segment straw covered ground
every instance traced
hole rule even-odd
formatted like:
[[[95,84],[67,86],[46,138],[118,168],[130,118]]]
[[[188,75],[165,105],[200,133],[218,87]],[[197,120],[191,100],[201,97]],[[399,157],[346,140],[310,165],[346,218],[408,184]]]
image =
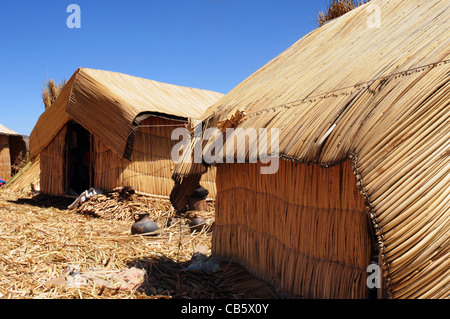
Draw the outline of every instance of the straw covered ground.
[[[235,263],[221,261],[210,253],[214,211],[198,213],[208,221],[208,226],[199,232],[191,232],[188,226],[189,214],[175,215],[169,203],[134,195],[127,201],[118,201],[117,193],[95,196],[74,210],[66,209],[74,200],[0,189],[0,298],[10,299],[130,299],[181,298],[206,299],[275,298],[274,292],[266,283],[256,279]],[[160,228],[156,236],[132,235],[130,231],[134,212],[146,210]],[[202,255],[195,254],[198,250]]]

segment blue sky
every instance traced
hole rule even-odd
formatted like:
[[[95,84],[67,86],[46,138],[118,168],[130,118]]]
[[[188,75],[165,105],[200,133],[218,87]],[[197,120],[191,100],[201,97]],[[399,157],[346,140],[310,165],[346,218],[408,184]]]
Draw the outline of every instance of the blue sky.
[[[53,78],[58,82],[64,79],[68,80],[78,67],[94,68],[124,73],[163,82],[221,92],[225,94],[250,75],[302,37],[317,27],[315,19],[318,11],[325,9],[327,1],[277,0],[131,0],[124,1],[84,0],[26,0],[10,1],[0,0],[0,123],[21,134],[29,135],[44,108],[41,97],[42,86],[47,79]],[[65,11],[71,3],[81,6],[81,29],[69,29],[65,22],[71,13]]]

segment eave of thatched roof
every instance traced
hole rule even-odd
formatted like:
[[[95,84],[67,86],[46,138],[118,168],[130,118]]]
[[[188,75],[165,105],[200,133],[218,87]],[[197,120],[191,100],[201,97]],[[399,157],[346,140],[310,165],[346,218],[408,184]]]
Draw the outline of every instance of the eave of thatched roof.
[[[21,135],[12,130],[1,124],[0,125],[0,135],[17,136]]]
[[[308,34],[245,80],[206,111],[202,118],[207,125],[226,120],[244,110],[246,116],[236,127],[255,130],[257,136],[259,128],[279,129],[279,157],[305,163],[314,163],[326,166],[339,164],[349,157],[353,160],[357,183],[365,197],[378,240],[389,296],[396,298],[447,298],[450,292],[448,284],[449,237],[450,179],[450,53],[449,49],[450,29],[450,6],[447,1],[431,0],[423,1],[407,0],[372,1],[328,23]],[[182,163],[176,166],[173,178],[183,185],[183,177],[204,173],[205,167],[201,164]],[[369,6],[378,6],[381,20],[381,28],[369,28],[368,21],[374,13]],[[246,145],[246,159],[254,157],[255,148]],[[238,133],[226,137],[233,140]],[[206,152],[211,144],[203,147]]]
[[[179,86],[150,80],[114,72],[83,68],[79,68],[63,88],[57,99],[40,117],[30,136],[30,157],[34,157],[44,149],[58,132],[72,118],[101,140],[120,156],[124,156],[130,136],[138,123],[136,121],[139,115],[146,113],[185,121],[189,118],[198,118],[212,104],[224,95],[223,94],[211,91]]]
[[[24,136],[0,124],[0,135],[4,135],[8,136],[10,155],[11,153],[12,162],[15,162],[17,158],[22,159],[26,158],[26,154],[27,148],[26,141]]]

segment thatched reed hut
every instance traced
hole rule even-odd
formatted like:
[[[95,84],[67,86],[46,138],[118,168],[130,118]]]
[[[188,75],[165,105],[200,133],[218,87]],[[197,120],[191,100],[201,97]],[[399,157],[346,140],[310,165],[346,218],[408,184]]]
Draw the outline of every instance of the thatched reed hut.
[[[0,177],[6,181],[7,181],[18,171],[21,166],[21,164],[26,158],[27,154],[27,150],[25,141],[23,136],[4,126],[0,124]]]
[[[213,254],[238,261],[254,274],[271,282],[283,293],[300,298],[365,298],[369,296],[367,266],[378,257],[386,298],[450,298],[450,114],[450,50],[450,7],[446,1],[373,0],[368,3],[322,26],[308,34],[241,83],[210,108],[201,119],[204,127],[233,127],[247,129],[260,144],[270,149],[278,146],[279,167],[277,173],[264,175],[260,171],[264,157],[259,154],[257,163],[250,161],[255,157],[255,147],[244,146],[246,163],[231,163],[223,156],[223,163],[217,163],[215,225],[212,247]],[[183,164],[176,165],[173,178],[181,185],[207,171],[205,164]],[[279,140],[273,144],[260,135],[260,129],[279,129]],[[235,130],[233,134],[223,134],[224,150],[242,131]],[[381,20],[379,28],[369,23],[377,11]],[[236,161],[236,149],[231,154],[223,152]],[[202,148],[207,153],[213,142]]]
[[[41,115],[30,136],[30,157],[33,159],[40,155],[40,189],[42,193],[54,195],[79,194],[92,186],[108,192],[118,186],[132,186],[137,191],[148,195],[168,196],[173,186],[171,175],[174,164],[171,159],[171,149],[178,141],[171,141],[171,133],[176,128],[185,125],[189,118],[197,118],[212,104],[222,97],[221,93],[173,85],[113,72],[83,68],[79,68],[64,86],[55,102]],[[215,193],[214,174],[204,179],[202,185],[209,190],[212,197]]]

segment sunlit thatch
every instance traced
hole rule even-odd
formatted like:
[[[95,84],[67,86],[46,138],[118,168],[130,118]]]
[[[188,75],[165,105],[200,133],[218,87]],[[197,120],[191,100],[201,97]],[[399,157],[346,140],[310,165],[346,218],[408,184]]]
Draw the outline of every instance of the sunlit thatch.
[[[46,109],[52,105],[55,102],[63,87],[66,83],[66,80],[64,80],[58,84],[55,83],[54,79],[49,79],[44,85],[42,91],[42,97],[45,108]]]
[[[450,83],[449,78],[450,54],[448,49],[450,8],[445,1],[372,0],[311,32],[242,82],[215,104],[202,116],[203,124],[211,127],[243,111],[246,115],[236,128],[244,129],[227,136],[222,150],[226,150],[229,142],[243,137],[250,128],[249,140],[261,138],[260,129],[279,129],[279,143],[280,173],[286,177],[267,181],[270,177],[255,173],[255,164],[217,164],[216,229],[213,238],[215,250],[224,256],[240,258],[242,263],[260,276],[272,281],[293,295],[316,297],[345,297],[327,276],[350,276],[344,271],[330,272],[329,262],[342,264],[339,254],[340,246],[356,238],[356,227],[349,227],[345,243],[335,232],[336,220],[311,223],[312,213],[318,218],[330,212],[308,202],[323,198],[318,204],[334,203],[333,209],[344,219],[345,190],[351,191],[350,186],[324,195],[327,188],[343,184],[343,178],[351,169],[355,175],[353,189],[365,202],[365,216],[369,219],[368,228],[373,232],[374,256],[378,253],[387,295],[392,298],[449,298],[450,218],[450,159],[448,151],[450,146]],[[185,180],[205,171],[205,165],[184,163],[175,168],[174,179],[182,186]],[[371,15],[369,6],[379,8],[380,27],[374,27],[368,22]],[[240,145],[247,161],[257,157],[255,145]],[[357,250],[348,249],[347,254],[356,257]],[[294,241],[298,236],[306,236],[301,244]],[[324,172],[315,173],[315,166],[321,166]],[[227,155],[236,158],[237,148]],[[324,282],[318,286],[314,284],[323,277]],[[328,247],[323,256],[315,255]],[[309,264],[319,262],[319,266],[311,268]],[[319,230],[323,233],[308,240]],[[203,147],[205,153],[212,143]],[[360,272],[353,280],[360,280]],[[361,207],[354,212],[357,217]]]

